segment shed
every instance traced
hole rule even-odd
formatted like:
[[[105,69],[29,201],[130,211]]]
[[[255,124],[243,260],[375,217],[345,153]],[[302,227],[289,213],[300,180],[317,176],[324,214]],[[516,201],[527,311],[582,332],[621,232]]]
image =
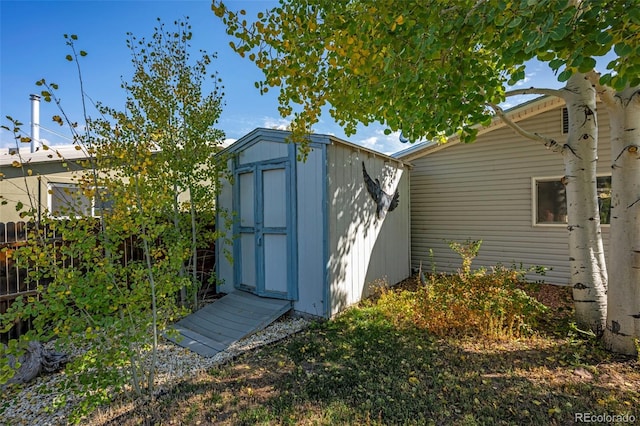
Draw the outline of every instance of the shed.
[[[430,271],[433,267],[442,272],[454,272],[461,266],[461,258],[448,247],[447,241],[483,240],[483,244],[473,263],[473,268],[484,267],[489,268],[498,264],[528,267],[541,266],[551,269],[543,276],[531,274],[527,278],[565,286],[570,283],[570,273],[566,202],[564,198],[564,187],[560,181],[565,172],[562,156],[547,149],[543,146],[519,135],[497,117],[490,125],[478,127],[478,137],[474,143],[466,144],[453,137],[443,144],[429,142],[415,145],[394,155],[401,160],[411,162],[411,194],[412,262],[415,269],[421,264]],[[560,141],[567,140],[568,123],[564,101],[555,97],[541,97],[517,106],[507,111],[508,116],[528,131],[540,133]],[[597,169],[601,208],[602,235],[606,255],[608,251],[609,233],[607,201],[611,183],[609,121],[605,108],[598,108],[599,144]]]
[[[297,159],[297,145],[286,141],[290,132],[259,128],[246,135],[222,152],[230,155],[228,162],[231,179],[222,183],[218,200],[218,224],[224,235],[218,240],[217,265],[222,292],[245,291],[264,297],[290,300],[295,311],[328,318],[372,293],[372,287],[383,282],[394,284],[410,276],[410,220],[408,163],[331,136],[316,134],[310,135],[310,152],[305,162]],[[400,204],[382,218],[378,218],[374,201],[367,191],[363,176],[363,161],[371,178],[378,178],[385,193],[393,194],[397,187]]]

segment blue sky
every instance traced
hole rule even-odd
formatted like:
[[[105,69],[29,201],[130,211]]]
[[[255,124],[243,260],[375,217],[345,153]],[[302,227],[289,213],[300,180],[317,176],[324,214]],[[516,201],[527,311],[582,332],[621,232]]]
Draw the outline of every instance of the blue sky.
[[[230,37],[225,33],[223,25],[211,10],[209,0],[178,1],[174,0],[28,1],[0,0],[0,121],[7,126],[6,115],[20,120],[28,132],[31,119],[29,95],[41,91],[34,83],[42,77],[61,86],[58,93],[65,111],[71,119],[83,122],[77,71],[74,64],[64,59],[70,51],[62,34],[78,34],[77,48],[89,52],[81,61],[85,91],[90,98],[120,110],[124,109],[125,92],[120,88],[122,79],[128,80],[132,69],[130,52],[125,43],[128,31],[139,37],[151,37],[159,17],[169,29],[174,21],[188,16],[193,30],[191,57],[198,57],[199,48],[218,55],[210,70],[217,70],[225,88],[225,107],[217,127],[225,131],[228,139],[237,139],[257,127],[284,128],[287,124],[279,115],[277,109],[277,91],[273,90],[266,95],[260,95],[253,83],[261,78],[261,73],[254,64],[234,53],[229,46]],[[347,138],[327,113],[313,129],[319,133],[327,133],[387,153],[395,152],[408,147],[399,142],[397,134],[383,135],[384,127],[379,125],[359,128],[357,134]],[[68,143],[69,131],[50,120],[52,116],[59,113],[55,105],[42,102],[40,112],[41,138],[52,145]],[[559,87],[558,83],[545,64],[532,64],[528,69],[526,86]],[[276,4],[270,0],[238,1],[228,0],[227,5],[233,9],[246,9],[249,17]],[[0,149],[15,145],[11,134],[3,129],[0,134]],[[95,110],[90,107],[87,114],[95,116]]]

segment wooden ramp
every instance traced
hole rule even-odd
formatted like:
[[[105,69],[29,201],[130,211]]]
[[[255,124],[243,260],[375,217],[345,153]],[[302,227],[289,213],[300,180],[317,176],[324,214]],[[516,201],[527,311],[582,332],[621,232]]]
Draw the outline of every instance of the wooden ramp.
[[[233,343],[264,328],[284,314],[292,308],[291,302],[287,300],[264,298],[248,293],[240,291],[236,291],[226,295],[212,303],[180,320],[171,327],[180,333],[174,337],[166,336],[169,340],[198,354],[206,357],[210,357],[226,349]]]

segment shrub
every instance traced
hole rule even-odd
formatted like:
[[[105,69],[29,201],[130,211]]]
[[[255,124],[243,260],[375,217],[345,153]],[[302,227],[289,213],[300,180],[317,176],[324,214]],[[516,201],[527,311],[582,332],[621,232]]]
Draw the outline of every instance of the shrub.
[[[475,335],[491,338],[515,338],[531,334],[541,314],[545,313],[547,308],[524,291],[525,284],[523,280],[524,271],[498,266],[487,272],[464,277],[460,275],[440,275],[433,277],[430,283],[412,290],[381,289],[377,305],[398,326],[413,326],[426,329],[436,335],[464,334]]]

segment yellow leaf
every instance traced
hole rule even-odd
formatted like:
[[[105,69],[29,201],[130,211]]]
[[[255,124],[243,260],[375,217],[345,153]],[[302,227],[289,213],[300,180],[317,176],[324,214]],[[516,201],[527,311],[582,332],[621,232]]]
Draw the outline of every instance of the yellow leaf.
[[[404,23],[404,19],[403,15],[401,15],[397,17],[395,21],[396,24],[401,25]]]
[[[13,167],[21,167],[21,163],[18,161],[13,161],[12,164]]]
[[[33,171],[30,169],[28,169],[27,172],[28,176],[32,176],[33,175]]]

